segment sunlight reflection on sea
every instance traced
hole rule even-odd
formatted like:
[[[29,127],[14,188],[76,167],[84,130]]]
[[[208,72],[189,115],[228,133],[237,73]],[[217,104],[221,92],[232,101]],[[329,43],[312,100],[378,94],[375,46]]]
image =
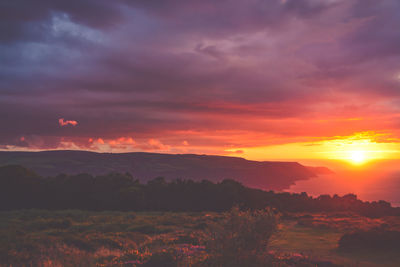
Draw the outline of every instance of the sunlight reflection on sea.
[[[298,181],[288,189],[284,191],[291,192],[306,192],[310,195],[314,196],[318,196],[322,194],[328,194],[332,195],[336,194],[341,195],[352,193],[356,194],[360,200],[373,201],[384,200],[392,203],[392,206],[400,206],[400,165],[391,165],[389,169],[387,164],[377,164],[371,167],[363,169],[348,169],[334,170],[336,174],[327,175],[323,175],[307,180]]]

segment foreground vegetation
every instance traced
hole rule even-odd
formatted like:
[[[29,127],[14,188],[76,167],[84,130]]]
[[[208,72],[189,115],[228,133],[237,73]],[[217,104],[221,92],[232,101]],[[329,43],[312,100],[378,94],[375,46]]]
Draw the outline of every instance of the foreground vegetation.
[[[269,239],[276,228],[276,215],[270,210],[251,212],[240,211],[237,208],[228,213],[148,213],[114,212],[50,211],[33,210],[6,212],[1,212],[1,239],[0,262],[7,266],[134,266],[222,266],[242,266],[248,262],[253,261],[249,266],[260,266],[271,260],[265,254]],[[259,258],[254,261],[256,254]]]
[[[227,180],[217,183],[206,181],[177,180],[168,182],[160,177],[143,184],[128,174],[112,174],[100,176],[85,174],[69,176],[41,177],[22,167],[16,165],[0,167],[0,238],[0,266],[164,266],[231,266],[283,266],[400,266],[400,209],[391,207],[386,201],[372,202],[363,202],[354,195],[309,197],[306,193],[299,194],[279,193],[249,188],[233,180]]]
[[[397,234],[400,229],[400,221],[398,217],[367,218],[353,213],[287,213],[280,216],[271,210],[255,211],[241,211],[234,209],[229,212],[220,213],[208,212],[186,212],[182,213],[166,212],[101,212],[70,210],[57,211],[29,210],[0,212],[0,266],[193,266],[399,266],[400,260],[398,243],[391,244],[390,249],[373,247],[352,247],[340,246],[341,242],[354,243],[349,233],[360,231],[390,231]],[[385,242],[385,235],[374,236],[375,241]]]

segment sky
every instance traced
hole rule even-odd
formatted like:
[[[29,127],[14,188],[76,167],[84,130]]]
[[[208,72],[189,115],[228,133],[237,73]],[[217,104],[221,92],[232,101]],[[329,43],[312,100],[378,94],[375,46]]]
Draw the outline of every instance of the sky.
[[[0,150],[33,150],[78,149],[105,152],[127,152],[136,151],[230,155],[260,160],[310,158],[348,159],[367,158],[400,158],[400,0],[191,0],[78,0],[2,0],[0,4]]]

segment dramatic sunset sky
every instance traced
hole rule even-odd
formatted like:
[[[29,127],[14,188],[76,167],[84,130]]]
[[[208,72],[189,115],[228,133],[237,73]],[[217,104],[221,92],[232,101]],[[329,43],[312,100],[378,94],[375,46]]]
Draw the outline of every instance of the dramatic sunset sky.
[[[344,159],[357,163],[368,159],[400,157],[400,0],[156,0],[85,0],[73,1],[51,0],[1,0],[0,8],[0,150],[17,150],[79,149],[106,152],[147,151],[169,153],[196,153],[240,156],[250,159]]]

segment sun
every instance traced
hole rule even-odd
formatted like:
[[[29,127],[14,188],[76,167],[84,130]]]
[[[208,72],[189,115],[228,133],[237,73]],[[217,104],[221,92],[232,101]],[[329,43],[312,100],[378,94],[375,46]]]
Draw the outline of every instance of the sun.
[[[365,163],[367,159],[365,151],[360,151],[360,150],[358,151],[350,151],[349,154],[349,160],[354,164],[360,165],[361,164]]]
[[[324,154],[331,159],[345,161],[353,165],[360,166],[378,160],[393,158],[398,154],[399,149],[397,149],[398,144],[389,142],[382,142],[378,140],[387,140],[384,138],[380,138],[385,135],[380,135],[373,132],[365,132],[361,133],[358,133],[351,136],[344,136],[322,142],[325,149]]]

